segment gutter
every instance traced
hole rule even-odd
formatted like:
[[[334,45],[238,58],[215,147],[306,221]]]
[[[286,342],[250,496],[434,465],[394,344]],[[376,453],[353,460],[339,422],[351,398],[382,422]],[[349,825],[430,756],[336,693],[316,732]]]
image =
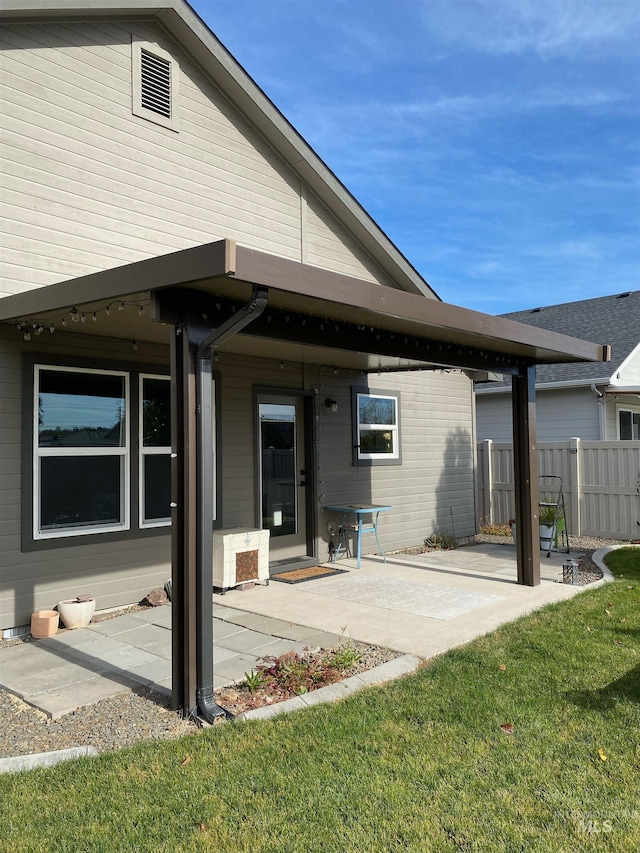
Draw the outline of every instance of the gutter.
[[[197,408],[196,419],[198,468],[196,582],[197,607],[196,612],[196,687],[197,712],[208,724],[227,713],[214,701],[213,674],[213,603],[212,599],[213,579],[213,542],[212,537],[213,501],[213,461],[212,390],[212,349],[235,335],[261,315],[267,304],[268,290],[254,286],[251,300],[236,314],[212,332],[198,345],[196,355],[196,392]]]
[[[553,382],[544,382],[536,383],[535,387],[535,391],[556,390],[578,387],[590,387],[595,384],[603,384],[607,385],[610,381],[610,377],[603,377],[578,380],[568,380]],[[507,393],[511,393],[511,384],[505,384],[498,387],[487,387],[475,389],[476,394],[481,395]]]

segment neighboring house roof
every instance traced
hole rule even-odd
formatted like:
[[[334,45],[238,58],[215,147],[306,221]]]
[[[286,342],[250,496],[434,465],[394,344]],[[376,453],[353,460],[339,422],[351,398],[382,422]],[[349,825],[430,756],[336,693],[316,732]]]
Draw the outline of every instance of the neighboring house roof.
[[[640,291],[631,291],[614,295],[506,313],[499,316],[536,327],[577,337],[611,347],[611,360],[609,364],[595,363],[568,363],[541,365],[537,368],[536,385],[542,386],[560,383],[564,385],[577,384],[604,383],[615,384],[616,375],[623,364],[640,345]],[[493,390],[510,389],[512,382],[508,379],[500,382],[478,383],[475,389],[481,393]]]
[[[19,21],[104,18],[137,19],[153,19],[160,23],[199,63],[216,85],[259,131],[290,167],[361,244],[401,289],[439,300],[440,298],[348,190],[295,129],[189,5],[182,0],[60,0],[3,0],[0,16],[0,22]]]

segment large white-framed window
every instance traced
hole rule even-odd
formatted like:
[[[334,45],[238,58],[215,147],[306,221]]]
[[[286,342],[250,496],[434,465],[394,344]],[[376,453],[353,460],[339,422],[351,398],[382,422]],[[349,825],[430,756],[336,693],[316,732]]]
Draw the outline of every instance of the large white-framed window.
[[[618,431],[620,440],[640,440],[640,411],[618,408]]]
[[[33,539],[38,540],[85,535],[99,532],[128,530],[130,526],[130,501],[129,490],[130,468],[129,375],[124,371],[89,369],[36,364],[34,368],[34,382]]]
[[[399,464],[401,460],[400,421],[400,393],[377,392],[366,389],[352,388],[352,397],[354,444],[354,455],[356,463],[381,464]]]
[[[141,373],[139,377],[139,451],[140,455],[139,476],[139,527],[143,528],[169,526],[171,522],[170,500],[171,490],[171,435],[170,412],[170,381],[168,376]]]

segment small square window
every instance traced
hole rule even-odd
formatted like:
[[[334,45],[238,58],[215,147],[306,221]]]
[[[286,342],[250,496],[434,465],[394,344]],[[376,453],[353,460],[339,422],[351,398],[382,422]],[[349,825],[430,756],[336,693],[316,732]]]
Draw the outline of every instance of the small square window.
[[[352,388],[354,456],[354,464],[401,464],[400,434],[400,395],[396,393],[384,393],[372,392],[368,389]]]
[[[172,56],[157,45],[144,42],[132,41],[132,112],[136,115],[175,131],[179,130],[178,117],[178,105],[179,71],[178,64]]]

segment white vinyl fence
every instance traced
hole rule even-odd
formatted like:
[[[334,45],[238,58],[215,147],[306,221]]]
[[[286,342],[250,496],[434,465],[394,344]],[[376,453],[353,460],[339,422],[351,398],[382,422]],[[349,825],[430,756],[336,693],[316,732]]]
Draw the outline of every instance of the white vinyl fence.
[[[640,441],[583,441],[577,437],[561,442],[539,442],[538,447],[538,475],[558,475],[562,478],[569,533],[575,535],[588,535],[626,540],[640,538]],[[514,494],[513,445],[487,440],[478,445],[478,522],[480,526],[487,523],[505,523],[515,515]]]

